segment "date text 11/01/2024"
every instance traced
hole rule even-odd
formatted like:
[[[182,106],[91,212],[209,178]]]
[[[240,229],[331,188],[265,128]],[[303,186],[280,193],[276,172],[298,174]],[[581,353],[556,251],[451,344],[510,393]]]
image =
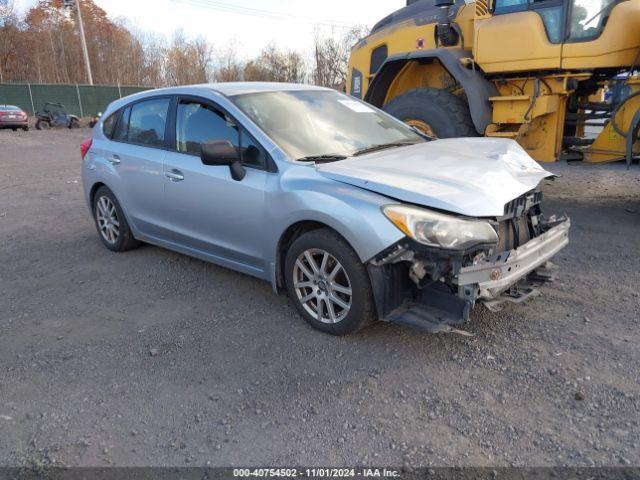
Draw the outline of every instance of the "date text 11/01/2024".
[[[358,477],[367,478],[396,478],[401,475],[398,470],[382,468],[363,468],[359,469],[351,468],[310,468],[306,469],[286,468],[273,468],[263,469],[259,468],[257,469],[233,469],[233,476],[241,478],[243,477],[272,478],[350,478]]]

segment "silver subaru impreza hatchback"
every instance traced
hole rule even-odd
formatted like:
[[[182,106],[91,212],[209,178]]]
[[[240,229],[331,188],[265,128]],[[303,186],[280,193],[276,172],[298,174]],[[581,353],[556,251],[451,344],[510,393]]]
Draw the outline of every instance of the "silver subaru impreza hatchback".
[[[102,243],[113,252],[124,252],[144,241],[270,281],[275,291],[286,290],[301,316],[315,328],[335,335],[353,333],[375,320],[389,321],[430,332],[460,332],[475,304],[498,310],[507,302],[519,303],[538,294],[537,286],[553,278],[554,266],[548,261],[568,243],[569,219],[543,215],[538,184],[551,174],[536,164],[516,142],[504,139],[431,139],[370,105],[329,89],[289,84],[237,83],[170,88],[141,93],[113,102],[94,129],[93,138],[82,145],[84,190]]]

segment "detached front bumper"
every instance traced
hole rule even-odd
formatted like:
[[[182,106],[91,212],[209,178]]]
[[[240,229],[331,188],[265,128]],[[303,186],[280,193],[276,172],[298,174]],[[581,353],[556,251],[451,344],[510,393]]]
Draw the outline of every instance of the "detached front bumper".
[[[571,223],[569,218],[564,217],[554,222],[549,230],[516,249],[493,256],[471,266],[462,268],[457,277],[457,282],[463,295],[468,296],[468,291],[475,291],[476,298],[482,300],[493,300],[515,285],[536,269],[542,267],[555,255],[569,243],[569,231]]]

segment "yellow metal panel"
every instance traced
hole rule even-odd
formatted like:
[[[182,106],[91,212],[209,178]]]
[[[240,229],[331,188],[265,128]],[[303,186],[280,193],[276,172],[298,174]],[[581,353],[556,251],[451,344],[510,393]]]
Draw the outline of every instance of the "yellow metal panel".
[[[528,96],[516,96],[494,97],[490,99],[493,104],[493,122],[498,124],[513,123],[526,123],[535,118],[557,111],[560,103],[560,96],[556,95],[544,95],[538,97],[532,107],[531,103],[532,99]]]
[[[369,74],[370,68],[371,54],[378,46],[387,45],[389,56],[404,54],[416,51],[435,49],[435,24],[417,25],[415,20],[407,20],[384,29],[366,38],[352,49],[347,80],[347,93],[350,93],[352,71],[354,67],[364,75],[362,88],[363,96],[366,92],[374,75]],[[465,5],[458,11],[456,22],[461,30],[465,43],[465,49],[471,50],[471,45],[473,41],[474,27],[474,18],[475,10],[473,5]],[[452,48],[461,48],[459,45]]]
[[[585,162],[598,163],[620,160],[626,157],[626,138],[616,132],[610,121],[594,142],[585,152]],[[640,97],[634,97],[625,102],[616,115],[616,122],[618,126],[623,132],[627,132],[630,128],[633,117],[640,107]],[[640,82],[631,79],[630,83],[633,92],[640,90]]]
[[[473,53],[476,61],[486,73],[526,71],[545,69],[555,69],[560,67],[561,45],[549,43],[543,22],[539,14],[531,11],[527,11],[501,15],[497,15],[487,19],[479,19],[475,21],[475,41]]]

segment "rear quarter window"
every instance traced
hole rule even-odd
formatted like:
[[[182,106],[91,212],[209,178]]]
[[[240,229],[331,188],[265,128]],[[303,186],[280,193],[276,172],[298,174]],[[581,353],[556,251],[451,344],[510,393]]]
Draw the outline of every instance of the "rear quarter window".
[[[127,141],[129,125],[129,121],[131,110],[130,106],[124,109],[116,126],[113,136],[113,140],[122,141]]]
[[[103,133],[107,138],[112,139],[120,111],[117,111],[104,120],[103,125]]]

